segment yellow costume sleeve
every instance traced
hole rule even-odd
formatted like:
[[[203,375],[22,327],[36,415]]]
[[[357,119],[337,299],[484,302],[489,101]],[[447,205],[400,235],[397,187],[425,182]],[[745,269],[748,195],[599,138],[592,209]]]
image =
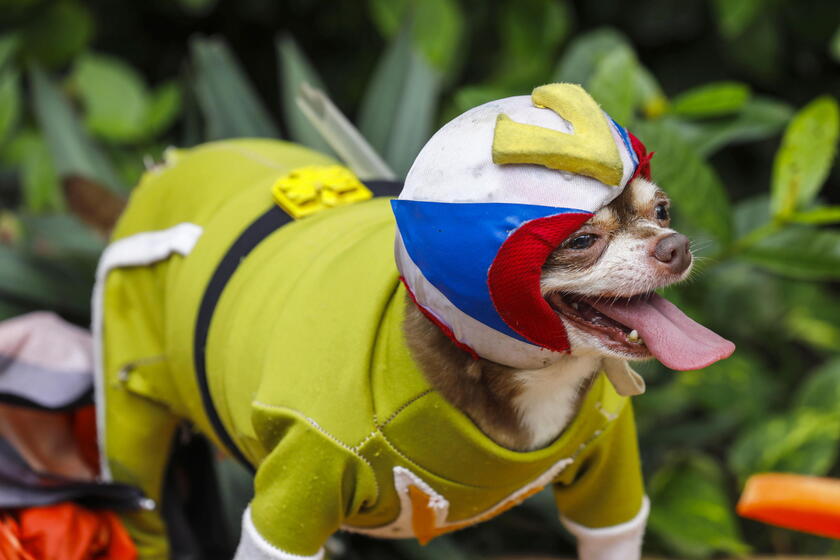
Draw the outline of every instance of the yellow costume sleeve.
[[[320,559],[323,554],[322,546],[329,536],[340,528],[345,517],[376,501],[377,489],[372,469],[364,459],[325,432],[314,422],[291,410],[254,404],[254,423],[257,433],[268,454],[260,465],[255,478],[255,496],[243,518],[243,533],[236,559]]]
[[[568,471],[564,473],[554,487],[555,496],[559,510],[564,518],[588,528],[603,528],[625,523],[635,518],[643,508],[644,492],[632,406],[628,402],[606,433],[602,434],[593,446],[579,457]]]

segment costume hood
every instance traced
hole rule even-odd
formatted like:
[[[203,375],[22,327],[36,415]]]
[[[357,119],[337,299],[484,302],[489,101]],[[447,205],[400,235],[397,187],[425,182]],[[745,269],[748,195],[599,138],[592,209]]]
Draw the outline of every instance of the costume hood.
[[[638,173],[649,178],[649,158],[642,144],[606,114],[580,86],[572,84],[551,84],[536,88],[530,96],[517,96],[490,102],[472,109],[446,124],[426,143],[408,173],[402,193],[392,204],[397,224],[395,256],[404,283],[421,310],[457,344],[474,355],[517,368],[546,367],[570,349],[563,323],[540,293],[540,271],[550,253],[600,209],[615,199]]]

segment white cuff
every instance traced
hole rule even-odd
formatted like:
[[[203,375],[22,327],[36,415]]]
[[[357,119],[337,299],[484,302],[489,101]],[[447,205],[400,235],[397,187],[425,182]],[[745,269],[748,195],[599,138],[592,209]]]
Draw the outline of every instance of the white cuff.
[[[641,556],[641,547],[650,507],[649,499],[644,495],[640,511],[634,518],[627,522],[617,525],[602,528],[594,529],[583,526],[561,516],[561,523],[577,538],[578,555],[580,560],[638,560]]]
[[[242,532],[239,544],[235,555],[234,560],[323,560],[324,556],[323,547],[315,554],[311,556],[304,556],[292,554],[284,551],[274,546],[265,540],[259,533],[251,520],[250,506],[243,513]]]

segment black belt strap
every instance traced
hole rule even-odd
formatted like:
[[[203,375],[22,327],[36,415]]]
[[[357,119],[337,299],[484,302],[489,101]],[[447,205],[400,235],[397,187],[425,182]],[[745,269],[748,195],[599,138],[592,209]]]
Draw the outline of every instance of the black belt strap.
[[[212,426],[214,432],[230,454],[253,473],[254,468],[237,445],[224,426],[212,401],[206,367],[206,347],[212,318],[216,307],[227,284],[241,262],[267,237],[291,221],[291,217],[278,206],[274,206],[249,225],[230,247],[216,268],[206,288],[201,301],[196,322],[194,336],[194,367],[204,410]],[[402,182],[390,181],[370,181],[365,184],[376,196],[397,196],[402,188]]]

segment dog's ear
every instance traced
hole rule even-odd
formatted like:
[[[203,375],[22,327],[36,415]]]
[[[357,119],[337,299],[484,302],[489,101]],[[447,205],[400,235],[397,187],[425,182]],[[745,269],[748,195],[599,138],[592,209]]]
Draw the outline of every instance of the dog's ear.
[[[75,175],[64,177],[62,184],[66,201],[71,212],[84,223],[92,228],[105,237],[109,236],[126,204],[126,199],[110,189],[91,179]]]

